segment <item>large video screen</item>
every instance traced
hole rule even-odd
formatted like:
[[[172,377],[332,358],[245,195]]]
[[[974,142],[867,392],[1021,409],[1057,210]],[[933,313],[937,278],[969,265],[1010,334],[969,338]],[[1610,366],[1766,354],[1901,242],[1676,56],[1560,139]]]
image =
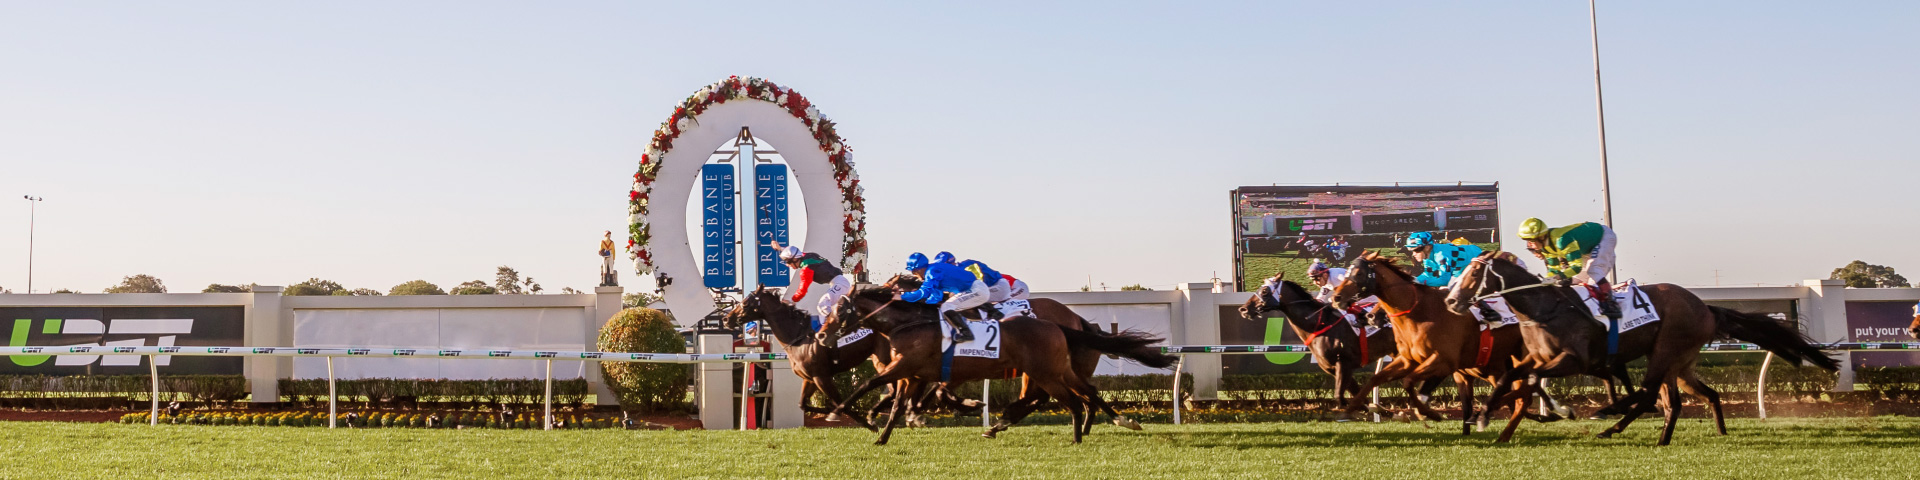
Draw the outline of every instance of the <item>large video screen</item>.
[[[1237,287],[1242,291],[1257,289],[1264,279],[1284,270],[1287,278],[1305,282],[1307,268],[1316,260],[1341,268],[1368,250],[1392,256],[1406,255],[1399,247],[1409,233],[1430,231],[1441,241],[1476,244],[1489,251],[1498,250],[1498,184],[1459,184],[1440,186],[1243,186],[1232,192]]]

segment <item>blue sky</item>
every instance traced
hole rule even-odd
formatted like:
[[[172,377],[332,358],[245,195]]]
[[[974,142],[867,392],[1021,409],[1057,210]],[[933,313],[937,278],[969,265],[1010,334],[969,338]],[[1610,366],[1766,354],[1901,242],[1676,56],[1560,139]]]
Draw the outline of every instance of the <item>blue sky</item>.
[[[480,2],[0,2],[0,285],[25,291],[27,193],[41,196],[35,288],[97,291],[132,273],[157,275],[176,291],[195,291],[209,283],[289,284],[313,276],[381,290],[418,277],[447,287],[511,264],[553,290],[593,286],[597,233],[624,228],[624,193],[651,130],[691,91],[727,75],[760,76],[795,87],[841,125],[867,187],[875,268],[894,270],[907,252],[949,250],[986,261],[1047,291],[1140,283],[1159,288],[1231,275],[1227,192],[1239,184],[1499,180],[1507,231],[1530,215],[1558,224],[1599,219],[1599,184],[1585,2],[994,3],[774,3]],[[1600,16],[1622,272],[1645,282],[1764,284],[1795,283],[1856,259],[1920,271],[1912,183],[1919,155],[1920,4],[1901,2],[1601,2]]]

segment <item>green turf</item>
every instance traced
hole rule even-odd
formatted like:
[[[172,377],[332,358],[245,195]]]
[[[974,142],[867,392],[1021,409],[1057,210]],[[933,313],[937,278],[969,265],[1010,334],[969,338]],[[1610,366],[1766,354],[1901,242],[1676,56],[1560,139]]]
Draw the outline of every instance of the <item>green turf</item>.
[[[1920,455],[1920,418],[1868,418],[1735,420],[1727,437],[1712,436],[1707,420],[1684,419],[1671,447],[1652,447],[1658,419],[1643,420],[1618,439],[1598,440],[1589,435],[1605,426],[1596,420],[1524,425],[1517,445],[1493,445],[1491,432],[1461,438],[1452,423],[1292,423],[1149,426],[1141,433],[1101,424],[1084,445],[1068,445],[1066,427],[1019,427],[995,440],[979,438],[977,427],[900,430],[890,446],[872,446],[869,432],[847,428],[745,432],[418,430],[331,430],[312,428],[40,423],[8,423],[0,434],[0,478],[304,478],[327,477],[376,478],[738,478],[742,477],[855,478],[950,476],[986,478],[1361,478],[1907,478],[1920,471],[1911,460]]]

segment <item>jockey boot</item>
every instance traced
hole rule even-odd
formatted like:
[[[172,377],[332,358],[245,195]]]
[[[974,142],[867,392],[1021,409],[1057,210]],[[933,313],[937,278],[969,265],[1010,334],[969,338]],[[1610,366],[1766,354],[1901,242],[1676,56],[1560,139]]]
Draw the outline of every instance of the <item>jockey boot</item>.
[[[1613,295],[1613,290],[1609,282],[1605,281],[1599,281],[1594,284],[1599,294],[1599,298],[1597,298],[1601,312],[1604,316],[1611,320],[1617,321],[1622,318],[1623,313]]]
[[[1478,304],[1478,312],[1481,317],[1481,321],[1490,328],[1499,327],[1503,322],[1503,320],[1498,312],[1485,302],[1483,301]]]
[[[974,340],[974,336],[961,313],[957,311],[945,311],[942,315],[946,321],[954,329],[953,338],[956,343],[962,343],[969,342]]]
[[[1004,318],[1004,314],[992,304],[987,304],[980,307],[982,318],[988,320],[1000,320]]]

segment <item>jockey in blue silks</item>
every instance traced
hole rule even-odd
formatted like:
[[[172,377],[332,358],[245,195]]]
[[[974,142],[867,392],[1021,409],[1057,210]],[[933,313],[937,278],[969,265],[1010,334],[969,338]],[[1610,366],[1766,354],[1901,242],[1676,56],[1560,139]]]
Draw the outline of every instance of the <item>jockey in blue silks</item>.
[[[904,301],[939,305],[939,315],[953,327],[955,342],[973,341],[973,335],[959,311],[975,308],[986,303],[990,296],[989,288],[978,276],[954,264],[930,262],[924,254],[915,252],[909,256],[907,262],[908,271],[923,281],[921,288],[900,294],[900,299]],[[954,295],[949,298],[944,295],[949,293]]]
[[[1436,242],[1432,233],[1426,232],[1411,233],[1403,245],[1416,259],[1421,260],[1424,272],[1413,280],[1417,283],[1433,287],[1444,288],[1476,258],[1482,253],[1482,249],[1474,244],[1458,245]]]

